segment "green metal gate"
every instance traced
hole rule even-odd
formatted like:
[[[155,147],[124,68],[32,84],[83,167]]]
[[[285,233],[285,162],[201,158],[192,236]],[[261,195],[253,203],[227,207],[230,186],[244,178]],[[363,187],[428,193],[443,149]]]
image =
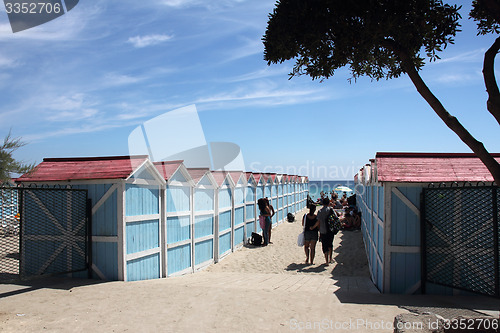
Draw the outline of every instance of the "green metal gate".
[[[499,218],[498,205],[498,187],[482,187],[445,187],[425,188],[422,194],[423,198],[422,203],[422,288],[425,293],[426,282],[492,296],[500,297],[499,264],[499,235],[498,222]]]
[[[89,270],[89,243],[90,227],[88,210],[87,191],[64,188],[54,188],[15,187],[11,188],[0,188],[0,219],[3,226],[0,237],[0,281],[32,278],[32,277],[85,271]]]

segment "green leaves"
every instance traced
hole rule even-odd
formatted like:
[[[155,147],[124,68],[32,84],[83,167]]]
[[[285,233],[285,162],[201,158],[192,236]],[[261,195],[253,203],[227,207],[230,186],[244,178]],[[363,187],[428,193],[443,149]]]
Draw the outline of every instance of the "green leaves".
[[[424,51],[426,56],[432,60],[440,59],[438,55],[448,44],[453,43],[453,38],[459,30],[459,7],[447,5],[438,0],[359,0],[355,1],[335,0],[280,0],[269,17],[268,26],[263,41],[265,47],[264,58],[269,64],[295,59],[295,64],[290,77],[307,74],[314,79],[332,77],[336,70],[349,65],[353,78],[367,76],[375,80],[395,78],[406,72],[398,53],[406,52],[416,68],[420,69],[425,62],[420,52]]]
[[[478,35],[483,35],[491,33],[496,33],[497,35],[500,31],[500,5],[499,1],[495,0],[474,0],[472,4],[473,8],[470,13],[470,17],[474,19],[477,23],[478,29]]]
[[[10,181],[12,173],[21,174],[27,173],[33,169],[35,165],[33,164],[28,165],[21,162],[15,160],[12,155],[18,149],[27,144],[23,142],[22,143],[21,138],[11,138],[11,132],[9,132],[5,138],[2,145],[0,147],[0,184]]]

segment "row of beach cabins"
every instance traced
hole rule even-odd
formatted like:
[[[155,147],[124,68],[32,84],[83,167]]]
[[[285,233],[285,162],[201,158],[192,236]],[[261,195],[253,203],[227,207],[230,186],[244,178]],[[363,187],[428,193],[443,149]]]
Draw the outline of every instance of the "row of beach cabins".
[[[473,153],[412,153],[380,152],[355,175],[357,206],[362,216],[362,233],[372,281],[382,293],[411,294],[427,293],[452,295],[467,292],[475,292],[500,297],[500,268],[498,240],[500,236],[498,229],[500,198],[492,176],[483,164]],[[500,163],[500,153],[491,155]],[[427,195],[436,192],[436,196]]]
[[[187,168],[182,161],[153,162],[146,156],[114,156],[116,157],[58,158],[44,159],[33,172],[17,179],[18,183],[25,184],[71,186],[72,189],[86,189],[91,203],[91,262],[92,276],[97,279],[130,281],[150,279],[180,275],[194,272],[219,261],[248,242],[252,232],[259,232],[257,200],[263,197],[268,197],[276,211],[273,221],[273,227],[285,221],[288,213],[295,213],[305,208],[308,194],[308,178],[304,176],[280,174],[237,171],[212,171],[207,168]]]

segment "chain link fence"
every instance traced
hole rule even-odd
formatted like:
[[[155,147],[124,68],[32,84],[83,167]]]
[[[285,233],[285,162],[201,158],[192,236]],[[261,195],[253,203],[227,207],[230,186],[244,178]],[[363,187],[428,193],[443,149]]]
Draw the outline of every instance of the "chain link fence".
[[[498,191],[498,187],[438,187],[423,189],[422,230],[422,278],[424,290],[427,282],[482,294],[500,297],[499,272]]]
[[[87,270],[89,261],[89,225],[87,203],[87,191],[63,188],[31,188],[16,187],[11,188],[0,188],[0,282],[18,279],[25,279],[38,276],[75,272]]]

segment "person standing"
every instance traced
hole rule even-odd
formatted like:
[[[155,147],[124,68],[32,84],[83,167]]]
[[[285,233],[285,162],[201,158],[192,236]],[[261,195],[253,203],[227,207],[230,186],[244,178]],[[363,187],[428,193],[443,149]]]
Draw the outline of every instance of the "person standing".
[[[315,213],[316,207],[315,205],[309,205],[309,213],[304,215],[302,222],[302,226],[304,227],[304,250],[306,255],[306,259],[305,264],[314,264],[315,252],[315,247],[318,239],[318,235],[319,227],[320,223]]]
[[[322,246],[322,250],[324,254],[325,258],[325,263],[328,267],[328,264],[333,262],[333,242],[334,236],[333,232],[329,229],[327,224],[328,222],[327,220],[330,214],[335,212],[329,205],[330,201],[328,198],[324,198],[322,202],[323,206],[318,212],[317,217],[320,223],[319,225],[320,239]]]
[[[270,219],[271,213],[269,207],[265,198],[262,198],[258,200],[258,205],[260,212],[260,216],[264,216],[265,220],[264,228],[262,228],[263,234],[264,242],[263,246],[267,246],[269,243],[269,229],[271,225],[271,221]]]
[[[273,243],[271,241],[272,223],[272,219],[275,214],[275,211],[273,206],[272,205],[270,200],[267,197],[265,198],[271,214],[270,218],[271,222],[269,226],[268,234],[269,238],[269,243]]]

